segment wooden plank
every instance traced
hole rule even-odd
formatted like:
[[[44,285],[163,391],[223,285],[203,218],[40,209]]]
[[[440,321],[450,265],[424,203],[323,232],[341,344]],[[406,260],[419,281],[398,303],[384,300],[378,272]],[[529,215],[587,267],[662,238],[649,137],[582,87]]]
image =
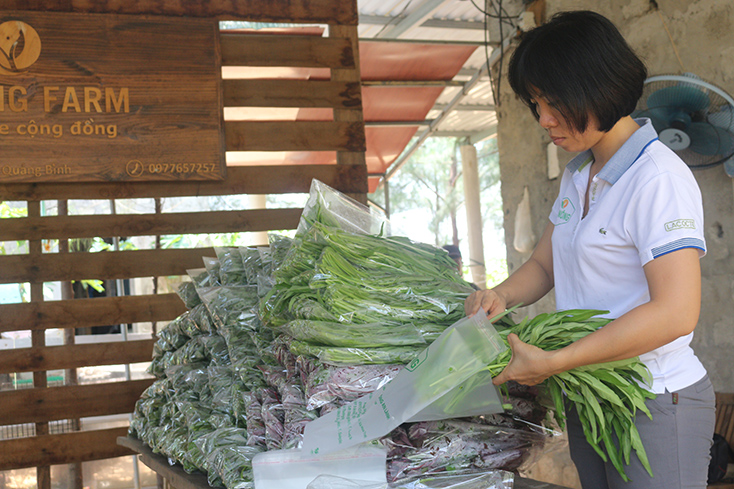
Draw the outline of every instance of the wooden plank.
[[[201,196],[247,194],[271,194],[308,193],[312,179],[317,179],[333,188],[346,193],[367,193],[367,172],[365,166],[309,165],[278,165],[280,166],[228,167],[225,181],[140,182],[58,183],[37,184],[29,183],[0,184],[0,201],[33,201],[59,199],[121,199],[187,196]]]
[[[137,15],[142,14],[196,17],[213,17],[222,20],[246,20],[260,22],[306,23],[332,23],[358,25],[358,12],[355,0],[342,1],[280,0],[209,0],[205,2],[147,0],[124,1],[114,0],[1,0],[0,10],[28,10],[97,13],[111,13]]]
[[[366,143],[364,123],[360,121],[355,122],[291,121],[230,121],[225,126],[225,142],[227,151],[365,151]]]
[[[154,321],[162,321],[175,319],[186,310],[184,303],[176,293],[163,294],[115,297],[106,297],[90,299],[77,299],[62,301],[49,301],[41,303],[0,304],[0,332],[24,330],[40,330],[54,328],[69,328]]]
[[[0,179],[6,182],[156,180],[221,180],[226,170],[222,139],[221,70],[218,46],[219,30],[215,19],[150,17],[49,12],[5,12],[5,16],[27,25],[24,52],[34,48],[37,60],[18,73],[11,70],[0,70],[0,81],[5,88],[0,143],[3,168]],[[4,36],[20,38],[21,33],[13,23],[6,23]]]
[[[129,436],[117,438],[117,443],[122,446],[129,448],[140,455],[140,460],[147,466],[155,472],[165,478],[171,485],[177,489],[210,489],[206,475],[198,473],[187,474],[179,464],[170,465],[167,458],[159,454],[153,453],[151,449],[138,439]]]
[[[4,424],[16,424],[118,414],[131,413],[144,390],[152,384],[155,379],[144,379],[132,381],[58,387],[39,389],[24,389],[0,392],[0,418]]]
[[[100,236],[104,237],[121,236],[144,236],[210,233],[224,233],[262,231],[277,229],[296,229],[303,209],[261,209],[241,211],[211,211],[207,212],[123,215],[94,215],[15,218],[4,220],[0,230],[0,241],[55,239],[65,239]]]
[[[46,282],[97,279],[101,280],[178,275],[185,275],[188,269],[202,268],[203,264],[202,257],[207,256],[212,257],[217,256],[213,248],[194,248],[192,249],[162,249],[156,250],[112,251],[96,253],[46,253],[39,256],[21,255],[0,255],[0,283]]]
[[[103,430],[85,431],[70,433],[3,440],[0,441],[0,451],[3,455],[0,459],[0,471],[30,467],[54,465],[105,459],[134,454],[136,452],[116,444],[117,437],[126,436],[128,428],[122,427]]]
[[[315,80],[276,80],[250,79],[246,80],[232,79],[225,79],[222,83],[224,107],[320,107],[357,110],[361,113],[361,85],[360,81],[342,82]]]
[[[223,66],[258,66],[279,67],[354,68],[354,61],[351,44],[348,40],[327,38],[310,35],[262,35],[221,31],[220,40],[222,56],[221,62]]]
[[[123,341],[43,347],[21,348],[4,351],[0,360],[0,373],[12,373],[19,372],[69,369],[90,366],[115,365],[149,362],[152,358],[153,345],[158,340],[152,339],[146,340]]]

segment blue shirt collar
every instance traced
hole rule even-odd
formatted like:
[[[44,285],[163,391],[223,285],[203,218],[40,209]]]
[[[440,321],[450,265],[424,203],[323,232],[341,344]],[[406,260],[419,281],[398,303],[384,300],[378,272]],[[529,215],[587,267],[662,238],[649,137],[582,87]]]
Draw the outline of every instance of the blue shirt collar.
[[[634,119],[640,126],[620,148],[604,166],[597,176],[601,179],[603,179],[613,185],[637,159],[652,141],[656,140],[658,136],[649,118]],[[589,159],[594,157],[591,150],[587,150],[574,157],[566,166],[571,173],[578,171]]]

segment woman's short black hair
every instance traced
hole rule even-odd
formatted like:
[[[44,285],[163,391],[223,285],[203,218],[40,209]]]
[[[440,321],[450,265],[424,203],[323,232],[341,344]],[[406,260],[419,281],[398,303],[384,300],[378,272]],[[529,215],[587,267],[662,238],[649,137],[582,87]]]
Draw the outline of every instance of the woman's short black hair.
[[[579,132],[583,132],[589,124],[589,114],[593,114],[599,122],[599,130],[607,133],[622,117],[632,114],[641,95],[647,74],[645,65],[629,46],[615,26],[605,17],[590,11],[571,11],[555,14],[549,22],[527,32],[512,55],[509,65],[509,81],[512,88],[531,109],[537,120],[539,116],[531,100],[539,95],[557,107],[568,124]]]

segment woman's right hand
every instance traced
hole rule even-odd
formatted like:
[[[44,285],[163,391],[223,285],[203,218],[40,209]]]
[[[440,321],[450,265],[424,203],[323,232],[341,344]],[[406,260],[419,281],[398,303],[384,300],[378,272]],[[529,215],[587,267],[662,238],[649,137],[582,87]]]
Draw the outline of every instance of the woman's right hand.
[[[505,311],[507,304],[505,298],[501,295],[497,293],[495,289],[489,289],[485,290],[478,290],[469,295],[465,301],[465,311],[467,316],[472,316],[478,312],[480,308],[486,312],[487,316],[491,318]]]

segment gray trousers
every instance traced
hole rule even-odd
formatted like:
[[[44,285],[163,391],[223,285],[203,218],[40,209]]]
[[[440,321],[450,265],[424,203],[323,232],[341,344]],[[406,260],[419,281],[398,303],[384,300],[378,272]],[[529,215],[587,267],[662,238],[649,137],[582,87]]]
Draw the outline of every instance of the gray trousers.
[[[675,393],[666,392],[645,403],[653,416],[651,421],[644,413],[637,412],[635,423],[650,463],[654,478],[650,478],[633,450],[629,464],[623,467],[631,481],[626,484],[611,463],[603,461],[586,440],[576,410],[571,406],[567,408],[567,425],[570,453],[579,473],[583,489],[705,489],[715,422],[715,393],[708,376],[704,376],[700,381]]]

